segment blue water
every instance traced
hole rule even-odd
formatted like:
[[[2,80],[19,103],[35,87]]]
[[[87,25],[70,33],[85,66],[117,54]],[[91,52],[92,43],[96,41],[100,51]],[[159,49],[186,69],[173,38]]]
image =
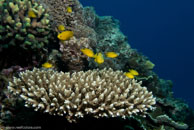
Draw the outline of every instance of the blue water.
[[[156,64],[154,70],[160,77],[160,78],[172,80],[173,82],[173,89],[175,97],[184,99],[194,109],[194,46],[194,0],[118,0],[79,0],[85,6],[94,6],[97,13],[102,16],[106,15],[110,15],[120,20],[121,30],[128,38],[130,45],[138,50],[150,58],[151,61]]]

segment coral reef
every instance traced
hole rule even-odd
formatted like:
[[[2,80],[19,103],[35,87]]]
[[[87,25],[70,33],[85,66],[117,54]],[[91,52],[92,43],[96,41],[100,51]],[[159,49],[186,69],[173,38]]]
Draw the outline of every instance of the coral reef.
[[[163,111],[166,111],[164,112],[170,116],[170,117],[176,121],[182,121],[186,120],[186,119],[189,115],[189,106],[184,102],[180,100],[176,99],[176,100],[172,98],[164,98],[166,99],[157,98],[157,102],[159,106],[160,105],[162,108],[163,106]]]
[[[155,64],[151,62],[149,58],[145,56],[136,50],[130,47],[126,37],[120,30],[119,25],[119,21],[109,16],[98,16],[93,7],[83,7],[78,0],[0,0],[0,102],[0,129],[10,129],[6,126],[39,126],[43,129],[48,129],[54,126],[57,129],[65,129],[69,130],[80,129],[88,129],[135,130],[176,130],[181,129],[194,130],[194,112],[185,102],[173,97],[172,86],[172,81],[161,79],[153,70]],[[124,73],[130,70],[135,70],[139,74],[131,79],[125,76]],[[84,55],[83,49],[92,51],[92,55]],[[113,52],[117,56],[107,56],[107,52]],[[101,61],[97,59],[100,54]]]
[[[57,0],[53,1],[49,0],[44,0],[40,2],[48,8],[48,13],[49,13],[51,17],[50,18],[52,25],[52,29],[58,31],[56,32],[61,33],[61,31],[57,28],[60,26],[64,26],[65,30],[68,31],[72,31],[74,35],[74,37],[73,38],[64,40],[59,42],[60,46],[60,49],[62,53],[62,58],[63,64],[67,64],[67,67],[72,71],[78,71],[82,70],[86,67],[88,63],[86,62],[90,59],[86,59],[86,57],[81,54],[80,49],[82,49],[82,47],[93,48],[97,43],[96,37],[96,33],[93,27],[95,27],[95,18],[96,16],[92,8],[87,7],[89,8],[84,9],[78,0],[63,0],[65,1]],[[70,8],[71,8],[71,12],[66,11]]]
[[[7,48],[10,46],[19,46],[26,49],[28,48],[37,49],[41,48],[47,44],[48,44],[49,40],[51,36],[49,21],[49,16],[45,9],[39,4],[36,1],[32,0],[1,0],[0,3],[0,48]],[[34,13],[34,14],[33,18],[29,13],[29,12]]]
[[[95,48],[96,52],[101,52],[104,54],[107,52],[115,52],[119,54],[119,56],[115,59],[105,58],[106,63],[105,61],[102,65],[98,66],[95,62],[90,61],[89,63],[89,67],[94,68],[98,68],[96,67],[103,68],[110,67],[115,70],[123,70],[132,52],[132,50],[130,47],[130,46],[127,41],[127,38],[120,32],[119,27],[118,20],[113,19],[112,17],[107,16],[105,17],[97,17],[96,20],[96,26],[95,30],[97,34],[97,41],[98,43]]]
[[[122,71],[114,71],[111,69],[95,70],[91,70],[84,72],[83,71],[70,74],[71,73],[56,72],[52,70],[45,71],[34,68],[33,71],[26,71],[19,74],[19,78],[14,77],[13,82],[9,82],[8,89],[15,94],[20,96],[21,98],[25,100],[27,107],[31,106],[35,108],[35,111],[39,110],[39,109],[52,115],[56,115],[64,116],[70,121],[76,121],[76,117],[77,118],[83,117],[88,114],[93,116],[97,118],[102,117],[118,117],[120,116],[124,118],[133,114],[142,113],[140,114],[145,114],[148,109],[152,110],[155,103],[152,93],[147,91],[146,87],[141,87],[141,83],[137,83],[135,80],[131,80],[125,77]]]
[[[41,62],[45,60],[49,52],[48,46],[50,48],[49,42],[55,43],[54,36],[55,32],[51,31],[49,16],[46,10],[41,4],[34,0],[1,0],[0,3],[0,57],[1,55],[0,64],[0,72],[4,69],[12,69],[12,66],[20,66],[20,68],[31,68],[35,66],[39,66]]]
[[[89,11],[84,10],[84,9],[78,0],[54,0],[56,1],[50,0],[43,0],[40,2],[44,4],[43,5],[48,8],[48,12],[51,16],[50,19],[52,22],[52,27],[54,30],[60,25],[64,25],[67,30],[70,30],[74,32],[76,38],[85,37],[90,37],[92,41],[95,40],[95,33],[94,29],[91,28],[95,21],[95,15],[90,15],[91,13],[93,14],[93,10],[89,12]],[[72,12],[68,12],[67,10],[69,7],[72,8]],[[90,10],[88,7],[87,10]],[[64,17],[61,17],[62,16]]]

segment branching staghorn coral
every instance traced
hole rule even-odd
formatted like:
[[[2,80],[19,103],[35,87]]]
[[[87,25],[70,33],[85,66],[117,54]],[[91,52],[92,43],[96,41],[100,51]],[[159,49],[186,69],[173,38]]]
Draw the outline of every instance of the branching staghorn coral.
[[[48,44],[49,40],[51,36],[49,20],[49,16],[45,9],[44,10],[43,6],[38,3],[34,0],[1,0],[0,3],[0,48],[6,48],[10,46],[10,45],[19,46],[25,49],[31,47],[29,48],[35,49],[44,47],[45,44]]]
[[[32,107],[36,110],[47,112],[52,115],[56,115],[65,116],[70,122],[77,121],[77,119],[86,115],[90,115],[96,118],[105,117],[122,117],[131,116],[134,114],[138,114],[142,115],[146,114],[148,109],[152,110],[155,103],[155,99],[152,94],[152,92],[148,92],[146,87],[141,87],[141,83],[134,80],[129,79],[124,75],[122,71],[113,71],[112,69],[94,70],[90,70],[85,72],[81,71],[70,74],[70,73],[57,72],[52,70],[41,70],[36,68],[31,71],[28,70],[20,73],[18,78],[14,77],[13,81],[9,82],[8,89],[14,94],[18,95],[25,100],[25,106]]]

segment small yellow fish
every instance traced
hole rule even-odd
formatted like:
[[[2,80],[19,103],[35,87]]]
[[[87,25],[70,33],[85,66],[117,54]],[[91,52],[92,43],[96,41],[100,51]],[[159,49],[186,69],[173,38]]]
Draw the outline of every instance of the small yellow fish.
[[[99,64],[102,64],[104,62],[104,58],[102,54],[103,53],[98,53],[94,56],[95,58],[95,62]]]
[[[136,76],[140,75],[139,74],[136,70],[130,69],[129,70],[129,71],[132,75]]]
[[[99,53],[96,53],[93,58],[96,58],[98,54]]]
[[[110,58],[115,58],[119,55],[117,53],[113,52],[107,52],[105,55]]]
[[[57,36],[59,40],[64,40],[62,41],[66,40],[69,40],[72,36],[73,38],[73,32],[71,31],[65,31],[59,34],[57,35],[59,36]]]
[[[72,8],[71,7],[67,7],[67,11],[68,13],[72,13]]]
[[[48,62],[44,62],[46,63],[42,64],[42,67],[47,68],[52,68],[54,66],[50,63]]]
[[[85,48],[80,50],[82,51],[81,52],[89,57],[94,58],[94,52],[92,50]]]
[[[128,78],[133,79],[134,77],[134,75],[132,73],[128,72],[125,73],[125,74]]]
[[[36,18],[37,17],[34,11],[30,10],[29,12],[28,10],[28,16],[31,18]]]
[[[64,25],[59,25],[58,28],[59,31],[64,31],[65,29]]]

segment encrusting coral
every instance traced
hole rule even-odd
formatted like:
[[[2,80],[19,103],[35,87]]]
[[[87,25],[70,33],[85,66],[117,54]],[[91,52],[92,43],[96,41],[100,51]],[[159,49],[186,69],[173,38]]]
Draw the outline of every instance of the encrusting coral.
[[[174,127],[174,128],[179,129],[183,129],[181,130],[186,129],[188,129],[188,125],[184,123],[179,123],[172,120],[169,116],[165,115],[159,115],[161,116],[157,116],[156,119],[155,119],[150,116],[147,116],[156,124],[167,124]]]
[[[147,110],[154,110],[155,99],[152,94],[152,92],[148,92],[146,87],[141,87],[141,83],[127,78],[122,71],[113,71],[112,69],[94,70],[76,72],[71,74],[69,73],[58,72],[51,70],[46,71],[35,68],[32,72],[28,70],[19,74],[19,78],[14,77],[13,81],[9,82],[8,90],[19,96],[25,100],[25,106],[32,107],[36,110],[47,112],[52,115],[56,115],[65,116],[70,122],[75,121],[79,118],[88,115],[90,115],[96,118],[105,117],[124,117],[131,116],[138,113],[140,115],[145,115]]]
[[[29,48],[35,49],[44,47],[48,43],[51,36],[50,26],[49,15],[46,11],[41,4],[38,3],[34,0],[1,0],[0,3],[0,48],[7,48],[12,45],[13,46],[19,46],[26,49]]]

